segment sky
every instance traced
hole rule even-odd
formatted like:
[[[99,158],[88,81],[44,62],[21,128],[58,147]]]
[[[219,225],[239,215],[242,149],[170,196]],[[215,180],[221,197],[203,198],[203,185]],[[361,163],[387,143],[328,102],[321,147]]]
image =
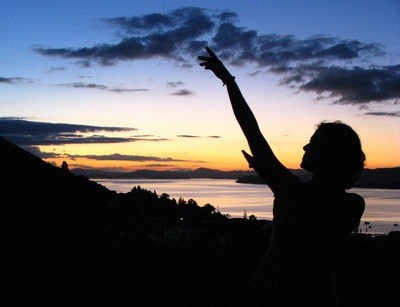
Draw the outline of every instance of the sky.
[[[400,166],[400,1],[394,1],[175,1],[107,1],[103,0],[91,1],[12,1],[2,0],[0,6],[0,135],[53,164],[60,165],[65,159],[71,169],[80,167],[122,171],[142,169],[166,170],[206,168],[225,170],[248,169],[240,150],[249,148],[233,115],[225,87],[213,74],[199,66],[198,55],[206,55],[204,48],[208,45],[220,57],[234,76],[257,119],[261,130],[279,159],[289,168],[299,168],[304,147],[320,122],[340,120],[354,128],[360,136],[367,159],[367,168]]]

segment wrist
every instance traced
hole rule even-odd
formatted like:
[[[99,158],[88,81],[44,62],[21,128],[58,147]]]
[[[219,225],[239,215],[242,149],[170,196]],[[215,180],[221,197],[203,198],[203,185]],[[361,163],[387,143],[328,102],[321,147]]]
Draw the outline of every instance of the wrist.
[[[231,75],[224,77],[222,80],[224,87],[227,84],[234,82],[235,82],[235,77]]]

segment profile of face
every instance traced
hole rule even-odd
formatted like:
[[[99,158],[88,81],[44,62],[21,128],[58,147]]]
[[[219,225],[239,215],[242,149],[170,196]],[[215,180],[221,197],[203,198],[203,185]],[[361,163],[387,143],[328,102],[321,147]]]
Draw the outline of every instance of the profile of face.
[[[304,153],[300,166],[304,169],[316,175],[320,178],[325,177],[338,182],[348,188],[356,181],[364,168],[365,156],[362,150],[360,140],[358,136],[352,128],[340,122],[334,122],[332,123],[324,123],[320,124],[315,132],[312,136],[309,143],[303,147]]]
[[[323,127],[319,127],[315,132],[310,139],[309,143],[303,147],[304,153],[300,166],[304,169],[308,171],[313,173],[317,172],[321,174],[322,173],[329,172],[335,169],[335,166],[340,158],[343,149],[339,141],[332,134],[327,132],[327,130]]]
[[[317,141],[315,137],[315,132],[314,134],[311,138],[308,144],[307,144],[303,147],[304,153],[300,167],[310,172],[314,172],[315,168],[315,166],[318,156],[318,146],[319,148]]]
[[[308,171],[312,172],[311,168],[312,160],[313,160],[311,157],[312,155],[309,149],[310,149],[311,146],[309,142],[308,144],[303,147],[304,152],[300,166],[302,168]]]

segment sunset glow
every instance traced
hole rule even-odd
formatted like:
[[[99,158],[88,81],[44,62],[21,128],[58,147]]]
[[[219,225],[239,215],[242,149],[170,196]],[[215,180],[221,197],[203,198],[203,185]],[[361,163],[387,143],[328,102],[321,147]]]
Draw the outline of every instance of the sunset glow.
[[[392,167],[400,166],[400,95],[399,36],[400,4],[396,1],[373,2],[341,1],[312,7],[308,2],[281,1],[277,3],[266,1],[191,1],[182,3],[173,1],[99,1],[68,1],[64,3],[43,1],[2,1],[0,5],[2,20],[0,30],[1,54],[0,79],[0,135],[58,166],[66,160],[70,168],[95,168],[124,171],[143,169],[165,170],[207,168],[226,170],[248,169],[247,164],[240,151],[248,149],[246,141],[234,117],[225,88],[214,75],[198,66],[197,54],[203,54],[207,44],[219,54],[235,77],[263,132],[279,159],[289,168],[299,168],[304,147],[319,122],[340,120],[354,128],[360,136],[367,159],[367,168]],[[149,16],[163,16],[165,23],[151,23]]]

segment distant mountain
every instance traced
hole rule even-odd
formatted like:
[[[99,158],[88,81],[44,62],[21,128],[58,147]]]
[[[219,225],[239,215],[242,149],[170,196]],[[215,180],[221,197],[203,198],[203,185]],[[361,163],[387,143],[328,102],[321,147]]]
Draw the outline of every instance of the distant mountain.
[[[223,171],[205,168],[199,168],[195,170],[181,171],[166,171],[144,170],[139,170],[132,172],[112,172],[104,171],[93,169],[85,169],[79,168],[71,170],[71,172],[77,175],[85,176],[90,178],[119,179],[133,179],[137,178],[146,179],[194,179],[198,178],[221,179],[238,179],[244,176],[254,175],[256,173],[253,171],[244,171],[240,170],[232,171]]]
[[[358,181],[355,186],[362,188],[370,188],[393,189],[400,189],[400,166],[395,168],[385,168],[369,169],[365,169],[363,173]]]
[[[145,170],[139,170],[132,172],[114,172],[91,169],[86,169],[79,168],[71,170],[72,173],[94,179],[100,178],[107,179],[193,179],[207,178],[212,179],[230,179],[237,180],[237,183],[266,184],[254,171],[246,171],[240,170],[230,171],[226,171],[204,168],[199,168],[195,170],[181,171],[167,171]],[[361,188],[400,189],[400,167],[395,168],[365,169],[355,186]],[[310,173],[301,169],[290,170],[299,177],[301,181],[307,181],[310,177]]]
[[[390,189],[400,189],[400,166],[395,168],[389,168],[367,169],[364,170],[359,180],[356,182],[355,187],[360,188]],[[257,175],[245,176],[236,181],[239,183],[258,184],[266,184],[260,176],[256,174]],[[293,172],[301,178],[304,182],[308,175],[305,171],[301,170],[294,170]]]

